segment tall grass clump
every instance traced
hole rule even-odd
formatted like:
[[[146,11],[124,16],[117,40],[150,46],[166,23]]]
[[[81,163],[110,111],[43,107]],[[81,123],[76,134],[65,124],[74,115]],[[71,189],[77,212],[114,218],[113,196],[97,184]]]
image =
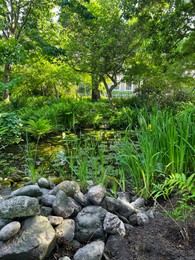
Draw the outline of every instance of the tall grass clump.
[[[156,107],[152,112],[148,114],[147,109],[138,114],[138,125],[135,131],[135,135],[133,139],[137,141],[133,141],[127,130],[126,138],[119,151],[119,155],[122,167],[125,173],[130,175],[132,184],[133,187],[145,197],[149,197],[151,193],[154,184],[163,181],[171,174],[180,173],[190,174],[194,170],[195,160],[195,139],[193,135],[195,130],[194,113],[194,108],[186,109],[176,114],[171,111],[165,110],[158,110]]]

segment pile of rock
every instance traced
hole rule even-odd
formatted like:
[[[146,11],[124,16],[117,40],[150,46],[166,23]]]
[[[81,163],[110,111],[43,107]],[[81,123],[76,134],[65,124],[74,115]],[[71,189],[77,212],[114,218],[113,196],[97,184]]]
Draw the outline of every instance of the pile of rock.
[[[9,196],[0,198],[0,259],[23,259],[27,260],[36,259],[45,259],[50,256],[57,246],[66,247],[70,247],[74,255],[72,256],[65,255],[59,259],[67,260],[71,258],[75,260],[88,260],[86,259],[96,260],[101,259],[103,255],[106,259],[106,247],[110,242],[110,238],[115,236],[123,238],[125,236],[127,229],[132,229],[134,225],[142,225],[148,223],[153,214],[144,210],[144,199],[138,198],[131,202],[126,193],[119,193],[117,199],[108,196],[105,188],[100,185],[92,186],[88,187],[85,194],[80,191],[80,187],[78,183],[74,181],[64,181],[56,186],[50,181],[44,178],[40,178],[36,185],[28,185],[12,192]]]

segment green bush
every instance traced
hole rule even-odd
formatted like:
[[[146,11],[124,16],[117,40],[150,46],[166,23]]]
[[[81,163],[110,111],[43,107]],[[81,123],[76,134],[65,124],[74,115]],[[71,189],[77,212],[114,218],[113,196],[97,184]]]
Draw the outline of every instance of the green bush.
[[[22,132],[22,128],[21,119],[13,112],[9,112],[11,113],[4,113],[0,114],[0,143],[3,145],[7,145],[11,144],[18,143],[21,141],[22,137],[21,132]]]
[[[32,135],[33,137],[38,139],[51,131],[52,127],[49,120],[48,120],[44,118],[39,118],[39,119],[35,121],[36,120],[31,120],[33,119],[28,120],[27,124],[26,131]]]
[[[126,107],[123,108],[119,110],[115,110],[109,120],[109,124],[110,128],[119,129],[124,129],[130,126],[132,122],[132,118],[133,112],[130,108]]]

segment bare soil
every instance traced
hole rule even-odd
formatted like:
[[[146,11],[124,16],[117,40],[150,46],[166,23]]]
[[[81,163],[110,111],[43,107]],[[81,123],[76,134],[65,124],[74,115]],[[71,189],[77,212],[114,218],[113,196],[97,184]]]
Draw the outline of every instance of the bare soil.
[[[184,240],[181,234],[182,223],[180,227],[169,217],[165,216],[164,209],[163,211],[161,207],[157,207],[154,213],[154,218],[149,224],[142,226],[136,226],[128,231],[125,237],[121,238],[116,236],[112,236],[107,240],[103,258],[101,260],[195,260],[195,218],[189,220],[187,228],[188,228],[187,233],[188,231],[189,240]],[[68,255],[71,259],[77,249],[73,247],[68,247],[68,245],[64,245],[60,248],[56,249],[56,251],[50,256],[50,260],[58,259],[62,256]],[[162,206],[165,210],[170,208],[169,202],[163,202]]]

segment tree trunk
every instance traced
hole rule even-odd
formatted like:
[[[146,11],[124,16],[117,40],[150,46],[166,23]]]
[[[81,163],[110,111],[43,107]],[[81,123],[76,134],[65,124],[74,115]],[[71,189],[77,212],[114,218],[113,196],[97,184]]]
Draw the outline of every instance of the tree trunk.
[[[9,76],[11,68],[11,64],[7,63],[6,63],[4,67],[3,80],[4,84],[5,83],[9,82]],[[9,103],[9,90],[5,88],[4,89],[3,94],[2,96],[2,100],[4,101],[8,101]]]
[[[54,83],[54,88],[56,99],[59,99],[59,93],[57,88],[55,84]]]
[[[102,80],[106,89],[106,91],[108,99],[110,106],[111,109],[114,110],[114,105],[112,99],[112,92],[115,87],[113,84],[110,88],[109,88],[105,78],[103,77],[102,76]]]
[[[99,101],[100,99],[100,92],[98,88],[99,86],[99,81],[97,76],[96,75],[92,75],[92,101]]]
[[[114,106],[112,98],[112,90],[108,88],[107,91],[108,98],[110,106],[111,109],[114,110]]]
[[[6,63],[4,67],[3,82],[5,83],[9,81],[9,74],[11,70],[11,64],[7,63]]]

